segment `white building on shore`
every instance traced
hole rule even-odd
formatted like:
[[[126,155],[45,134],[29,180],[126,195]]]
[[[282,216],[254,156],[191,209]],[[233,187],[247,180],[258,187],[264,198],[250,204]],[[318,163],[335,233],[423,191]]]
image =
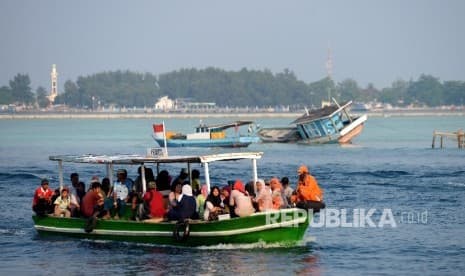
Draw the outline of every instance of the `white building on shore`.
[[[155,104],[155,110],[164,111],[169,111],[175,109],[175,101],[171,100],[168,96],[164,96],[160,98],[159,98],[157,102]]]

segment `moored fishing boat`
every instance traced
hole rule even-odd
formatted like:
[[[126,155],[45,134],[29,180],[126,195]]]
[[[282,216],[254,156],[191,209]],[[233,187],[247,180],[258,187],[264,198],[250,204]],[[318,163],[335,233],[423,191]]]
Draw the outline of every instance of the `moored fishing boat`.
[[[230,148],[241,147],[246,147],[253,143],[259,142],[260,139],[254,134],[253,121],[234,121],[236,122],[222,124],[210,125],[202,123],[195,127],[195,133],[185,134],[165,130],[164,124],[154,124],[153,127],[154,134],[153,135],[154,140],[158,143],[160,147],[186,147],[226,147]],[[249,126],[247,135],[243,135],[239,133],[239,127],[243,126],[248,125]],[[234,135],[227,135],[225,130],[234,128]]]
[[[35,229],[42,235],[60,235],[91,239],[112,240],[134,242],[188,246],[211,245],[224,243],[281,242],[295,242],[301,240],[304,235],[312,217],[306,210],[292,208],[273,211],[255,213],[251,216],[235,218],[226,217],[216,221],[189,220],[180,222],[172,221],[153,222],[149,221],[132,221],[124,218],[119,220],[110,219],[104,220],[98,219],[89,232],[88,225],[88,220],[83,218],[67,218],[52,216],[33,216]],[[141,166],[143,190],[146,189],[145,176],[145,166],[156,165],[157,171],[162,164],[180,163],[186,164],[190,170],[191,164],[200,164],[204,167],[205,182],[208,188],[210,187],[210,173],[209,166],[212,162],[248,160],[252,162],[252,179],[257,180],[257,160],[262,157],[262,152],[245,152],[243,153],[232,153],[198,156],[168,156],[108,155],[85,155],[79,156],[71,155],[52,156],[48,159],[58,162],[60,187],[63,187],[63,163],[67,162],[100,165],[106,165],[107,176],[112,180],[114,166],[127,165]]]

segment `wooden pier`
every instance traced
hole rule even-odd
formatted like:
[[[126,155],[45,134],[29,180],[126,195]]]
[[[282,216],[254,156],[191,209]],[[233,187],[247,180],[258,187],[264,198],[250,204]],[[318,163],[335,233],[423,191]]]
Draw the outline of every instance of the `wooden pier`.
[[[435,148],[436,141],[436,137],[440,137],[440,148],[443,148],[444,144],[444,138],[450,138],[456,140],[457,140],[458,148],[461,149],[465,148],[465,132],[461,129],[457,130],[459,131],[453,132],[449,132],[433,131],[432,149],[433,148]]]

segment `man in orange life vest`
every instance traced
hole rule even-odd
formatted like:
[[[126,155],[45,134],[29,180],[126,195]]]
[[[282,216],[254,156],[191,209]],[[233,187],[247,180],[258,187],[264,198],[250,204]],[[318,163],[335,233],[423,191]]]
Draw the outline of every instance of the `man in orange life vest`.
[[[304,165],[301,165],[297,171],[299,175],[297,187],[297,201],[298,199],[297,207],[308,209],[313,209],[314,212],[317,212],[321,209],[325,208],[325,204],[323,202],[323,190],[319,186],[316,180],[309,172],[308,168]]]

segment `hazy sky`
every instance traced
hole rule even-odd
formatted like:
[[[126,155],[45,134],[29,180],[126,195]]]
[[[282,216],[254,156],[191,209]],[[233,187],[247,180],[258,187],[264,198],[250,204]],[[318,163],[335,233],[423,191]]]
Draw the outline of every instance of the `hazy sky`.
[[[275,73],[288,68],[301,80],[311,83],[326,76],[325,64],[328,46],[333,50],[333,75],[336,82],[351,77],[364,86],[370,82],[379,88],[388,86],[396,79],[417,79],[421,73],[434,75],[443,80],[465,80],[465,1],[459,0],[379,0],[302,1],[292,0],[274,1],[270,0],[192,1],[167,0],[127,1],[102,0],[96,1],[0,0],[0,86],[5,85],[18,73],[29,73],[34,91],[38,85],[49,87],[51,65],[57,64],[60,88],[66,80],[76,81],[77,77],[105,71],[126,70],[159,74],[182,68],[205,68],[210,66],[235,71],[245,68],[261,70],[268,69]]]

